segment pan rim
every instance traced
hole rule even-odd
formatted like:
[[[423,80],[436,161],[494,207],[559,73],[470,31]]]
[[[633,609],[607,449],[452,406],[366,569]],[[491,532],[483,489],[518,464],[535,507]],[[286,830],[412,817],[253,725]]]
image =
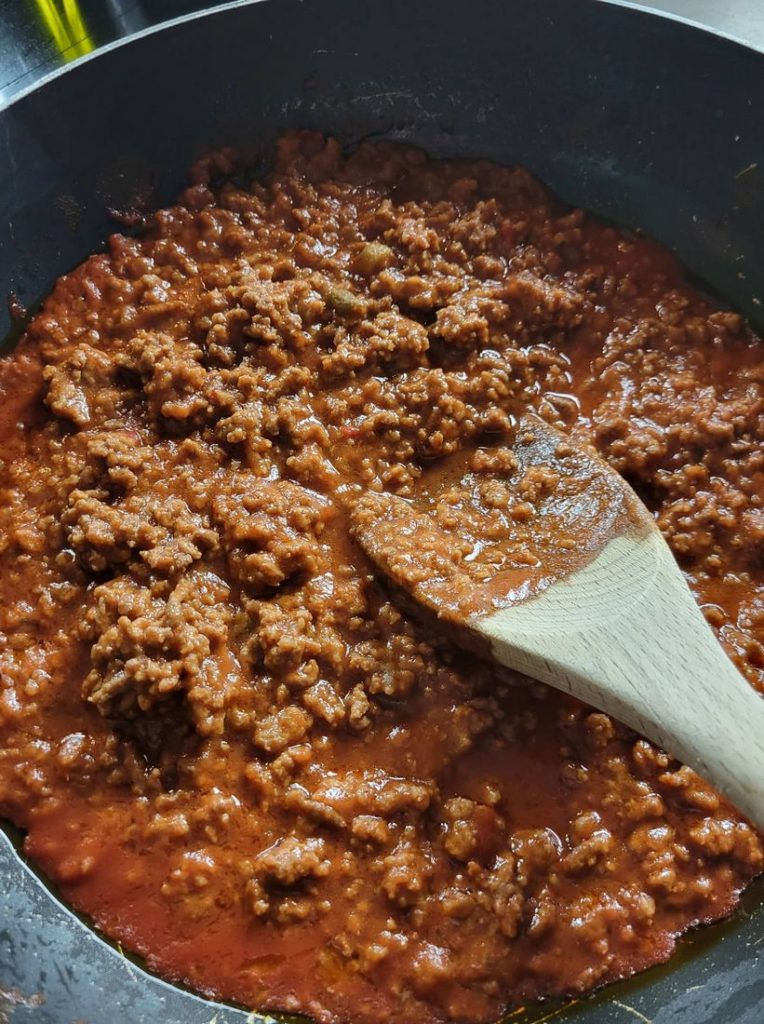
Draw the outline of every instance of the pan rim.
[[[264,3],[276,3],[280,0],[227,0],[227,2],[178,16],[147,27],[98,47],[92,52],[48,72],[4,101],[0,101],[0,115],[67,74],[115,51],[144,39],[195,21]],[[638,17],[653,18],[720,40],[725,44],[764,59],[764,47],[691,18],[632,0],[583,0],[585,2],[628,11]],[[305,4],[321,0],[299,0]]]

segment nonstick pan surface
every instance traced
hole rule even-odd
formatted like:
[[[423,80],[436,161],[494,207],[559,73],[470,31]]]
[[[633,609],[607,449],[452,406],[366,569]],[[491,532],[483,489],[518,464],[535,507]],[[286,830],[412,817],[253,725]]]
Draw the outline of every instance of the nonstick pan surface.
[[[672,247],[699,281],[761,326],[764,322],[764,54],[660,14],[594,0],[262,0],[220,8],[149,31],[45,80],[0,111],[0,283],[31,309],[58,275],[72,268],[118,228],[107,211],[168,202],[184,184],[187,169],[198,156],[222,144],[254,150],[266,161],[270,142],[288,127],[313,127],[339,136],[348,146],[369,135],[415,142],[436,155],[482,156],[527,166],[565,199],[621,224],[639,229]],[[17,855],[11,840],[0,833],[0,1020],[16,1024],[232,1024],[260,1017],[209,1003],[150,977],[66,910]],[[537,1007],[511,1018],[517,1022],[572,1021],[600,1024],[760,1024],[764,1017],[764,886],[754,886],[732,922],[696,933],[669,964],[574,1005]],[[15,332],[3,307],[1,330]]]

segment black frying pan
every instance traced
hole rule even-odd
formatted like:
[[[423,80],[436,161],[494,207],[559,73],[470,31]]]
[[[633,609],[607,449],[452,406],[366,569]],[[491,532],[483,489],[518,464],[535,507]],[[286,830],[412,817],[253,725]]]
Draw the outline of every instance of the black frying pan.
[[[257,146],[267,156],[269,141],[289,126],[317,127],[351,143],[371,134],[416,142],[438,155],[484,156],[527,165],[566,199],[620,223],[638,228],[675,248],[691,272],[758,324],[764,319],[764,54],[678,21],[599,0],[261,0],[190,17],[115,46],[63,73],[56,73],[0,111],[0,286],[32,307],[57,277],[99,246],[115,227],[107,209],[168,202],[183,184],[185,171],[197,156],[218,145]],[[260,1018],[210,1004],[149,977],[65,910],[22,862],[0,832],[0,1021],[12,1024],[231,1024]],[[571,1007],[534,1009],[513,1020],[624,1024],[762,1024],[764,1006],[764,886],[757,886],[732,922],[697,934],[670,964]],[[2,333],[11,325],[3,309]]]

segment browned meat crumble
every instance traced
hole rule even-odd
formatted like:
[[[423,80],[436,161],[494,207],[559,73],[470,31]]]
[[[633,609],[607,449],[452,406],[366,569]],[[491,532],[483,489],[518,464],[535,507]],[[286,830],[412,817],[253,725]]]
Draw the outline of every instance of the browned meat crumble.
[[[764,690],[764,348],[738,315],[716,310],[686,284],[672,258],[656,246],[565,209],[525,171],[478,162],[437,162],[412,149],[367,144],[345,159],[336,142],[303,132],[282,139],[272,175],[248,189],[211,182],[231,165],[225,153],[199,166],[194,185],[138,237],[112,236],[108,249],[60,280],[14,353],[0,363],[3,452],[0,513],[0,811],[28,831],[27,850],[81,910],[166,976],[253,1007],[304,1011],[325,1022],[487,1022],[508,1007],[552,993],[582,992],[665,959],[686,927],[728,914],[745,884],[764,867],[761,837],[695,773],[602,713],[457,651],[446,634],[417,624],[381,585],[348,532],[348,516],[361,495],[387,490],[403,500],[423,493],[449,457],[463,460],[489,523],[522,519],[524,494],[505,487],[514,423],[527,410],[596,447],[635,486],[653,512],[726,649],[754,686]],[[550,482],[526,480],[536,495]]]

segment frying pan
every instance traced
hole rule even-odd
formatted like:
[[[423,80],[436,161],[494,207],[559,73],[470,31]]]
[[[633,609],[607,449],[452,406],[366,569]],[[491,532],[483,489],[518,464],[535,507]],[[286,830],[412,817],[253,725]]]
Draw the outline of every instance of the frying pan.
[[[168,203],[184,183],[186,170],[199,155],[221,144],[257,149],[266,162],[270,142],[287,127],[315,127],[337,135],[349,145],[369,135],[416,142],[438,155],[482,156],[528,166],[566,200],[657,238],[674,248],[694,276],[760,325],[764,315],[764,54],[678,20],[598,0],[260,0],[187,17],[108,48],[63,73],[54,73],[0,112],[0,283],[31,309],[57,277],[100,246],[115,226],[108,209]],[[11,836],[0,833],[0,1021],[12,1024],[229,1024],[261,1021],[258,1015],[212,1004],[150,976],[65,909],[16,852]],[[764,1016],[764,888],[758,885],[732,921],[697,933],[670,964],[577,1003],[531,1008],[512,1020],[605,1024],[760,1024]],[[3,310],[2,334],[12,326]]]

